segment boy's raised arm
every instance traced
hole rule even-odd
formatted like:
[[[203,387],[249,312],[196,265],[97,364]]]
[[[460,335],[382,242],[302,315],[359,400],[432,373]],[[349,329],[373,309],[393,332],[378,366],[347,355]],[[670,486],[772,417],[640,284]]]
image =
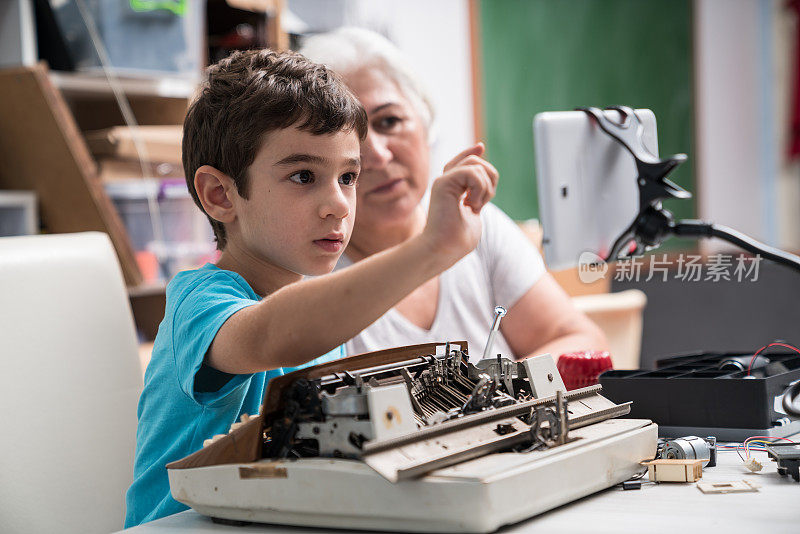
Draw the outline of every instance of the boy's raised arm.
[[[256,372],[274,368],[300,365],[329,351],[359,333],[420,285],[447,269],[475,248],[480,238],[481,229],[480,210],[494,196],[498,175],[493,166],[481,158],[484,149],[481,143],[457,155],[445,168],[445,173],[433,183],[427,225],[421,234],[397,246],[374,255],[347,268],[330,275],[289,285],[268,296],[258,304],[234,313],[219,330],[207,355],[207,363],[220,371],[237,374]]]

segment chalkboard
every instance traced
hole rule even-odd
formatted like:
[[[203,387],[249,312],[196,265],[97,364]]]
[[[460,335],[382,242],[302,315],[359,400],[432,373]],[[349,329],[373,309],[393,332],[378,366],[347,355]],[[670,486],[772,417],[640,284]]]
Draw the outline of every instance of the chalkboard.
[[[631,107],[652,109],[657,117],[660,156],[683,151],[691,158],[671,176],[674,181],[693,192],[692,16],[690,0],[482,0],[479,5],[480,40],[485,137],[488,157],[500,172],[501,180],[495,202],[517,221],[538,216],[533,147],[532,120],[536,112],[568,110],[584,106],[626,105]],[[695,205],[693,199],[664,203],[678,218],[694,217]]]

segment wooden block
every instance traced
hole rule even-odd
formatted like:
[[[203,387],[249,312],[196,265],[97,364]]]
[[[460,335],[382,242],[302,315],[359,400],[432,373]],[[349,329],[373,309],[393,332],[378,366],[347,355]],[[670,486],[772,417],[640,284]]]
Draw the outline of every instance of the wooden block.
[[[702,464],[708,460],[700,459],[659,459],[641,463],[648,468],[648,478],[654,482],[695,482],[702,477]]]
[[[59,91],[53,86],[44,63],[35,66],[0,70],[0,153],[3,163],[0,173],[0,188],[20,190],[35,190],[39,199],[42,219],[49,232],[58,233],[100,231],[108,234],[114,245],[127,285],[138,285],[142,279],[129,238],[123,224],[97,176],[97,167],[71,114]]]

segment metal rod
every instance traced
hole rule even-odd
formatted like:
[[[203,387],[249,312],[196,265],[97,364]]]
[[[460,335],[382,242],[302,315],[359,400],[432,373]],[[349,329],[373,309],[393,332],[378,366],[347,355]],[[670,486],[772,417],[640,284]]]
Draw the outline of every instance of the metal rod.
[[[494,339],[499,328],[502,317],[506,315],[507,311],[503,306],[496,306],[494,310],[495,316],[490,331],[484,351],[482,359],[487,359],[491,358],[492,348],[493,350]]]
[[[567,417],[567,409],[566,402],[564,399],[562,390],[557,390],[556,393],[557,414],[559,419],[559,427],[558,439],[557,441],[559,445],[563,445],[566,440],[566,434],[568,430]]]

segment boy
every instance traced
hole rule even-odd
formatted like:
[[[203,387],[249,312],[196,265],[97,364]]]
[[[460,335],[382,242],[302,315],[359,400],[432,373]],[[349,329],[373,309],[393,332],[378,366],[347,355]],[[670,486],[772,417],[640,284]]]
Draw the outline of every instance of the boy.
[[[480,209],[493,196],[498,174],[488,163],[465,158],[470,149],[455,158],[433,188],[427,226],[421,235],[333,275],[302,281],[302,276],[330,273],[348,242],[355,218],[355,187],[360,168],[360,145],[367,133],[366,113],[334,73],[296,53],[239,52],[213,66],[198,98],[190,107],[184,124],[183,159],[189,190],[212,224],[221,254],[218,264],[179,273],[168,286],[165,317],[159,328],[140,401],[134,481],[127,494],[126,528],[187,509],[171,498],[165,465],[200,449],[205,439],[224,432],[243,414],[257,414],[268,379],[303,366],[316,364],[345,356],[341,344],[378,318],[417,286],[444,270],[475,247],[481,234]]]

